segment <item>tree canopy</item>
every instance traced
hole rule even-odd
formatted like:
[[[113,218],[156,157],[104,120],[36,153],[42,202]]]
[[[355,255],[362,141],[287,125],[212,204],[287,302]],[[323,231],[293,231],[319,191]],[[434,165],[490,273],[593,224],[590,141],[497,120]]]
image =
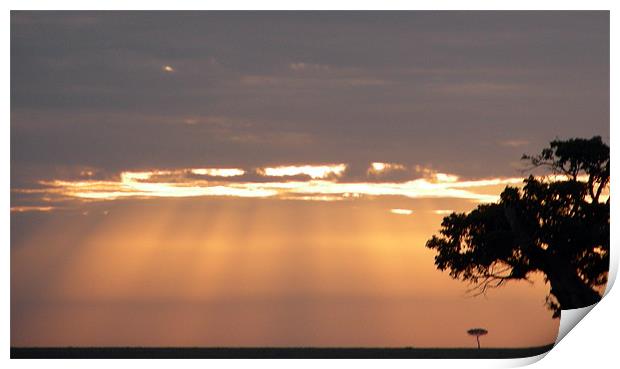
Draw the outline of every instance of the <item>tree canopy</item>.
[[[472,291],[478,294],[503,285],[510,280],[528,280],[533,273],[542,272],[551,288],[546,303],[557,318],[561,310],[584,307],[598,302],[601,297],[599,291],[606,285],[609,263],[610,229],[610,208],[608,195],[610,171],[609,148],[598,135],[590,139],[555,140],[538,155],[521,157],[529,163],[529,170],[541,168],[546,170],[545,175],[537,176],[530,174],[521,187],[506,187],[497,203],[480,205],[470,213],[454,213],[444,218],[438,235],[433,236],[426,244],[428,248],[436,250],[435,264],[439,270],[447,270],[453,278],[473,283]]]

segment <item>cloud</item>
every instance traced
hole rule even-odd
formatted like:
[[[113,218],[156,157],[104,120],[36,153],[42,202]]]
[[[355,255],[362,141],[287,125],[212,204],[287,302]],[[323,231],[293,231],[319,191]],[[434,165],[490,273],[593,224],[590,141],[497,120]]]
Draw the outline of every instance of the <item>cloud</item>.
[[[372,162],[369,169],[367,173],[373,175],[380,175],[385,174],[389,172],[396,171],[404,171],[406,168],[402,164],[392,163],[376,162]]]
[[[271,71],[271,73],[257,74],[247,74],[240,77],[240,83],[245,86],[268,87],[280,90],[296,89],[311,90],[328,88],[336,90],[339,89],[348,89],[352,87],[374,87],[394,85],[399,79],[389,78],[392,74],[383,70],[373,69],[350,66],[332,66],[323,64],[304,62],[293,62],[288,64],[287,68],[290,72],[285,74],[280,71]]]
[[[347,168],[347,164],[332,164],[328,165],[307,165],[264,167],[253,170],[265,179],[284,177],[293,177],[285,181],[252,181],[236,179],[249,171],[238,168],[198,168],[160,169],[148,171],[125,171],[114,177],[105,179],[94,179],[90,178],[42,180],[37,183],[37,188],[17,188],[12,191],[17,194],[27,194],[47,199],[47,205],[56,201],[71,199],[90,201],[113,200],[127,198],[147,199],[153,198],[206,197],[212,196],[245,197],[326,201],[353,200],[365,197],[398,196],[417,199],[424,198],[449,198],[470,200],[476,202],[493,202],[498,200],[498,193],[489,192],[489,187],[521,183],[523,178],[491,178],[461,181],[457,175],[435,173],[431,176],[398,182],[357,182],[343,181],[340,177]],[[14,211],[43,210],[35,207],[15,207]]]
[[[484,82],[465,82],[461,83],[446,83],[432,84],[429,89],[437,93],[449,95],[470,95],[474,96],[487,95],[501,95],[521,93],[525,93],[531,90],[531,86],[528,86],[516,83]]]
[[[268,85],[274,85],[280,83],[281,79],[273,76],[259,75],[247,75],[241,77],[240,82],[243,85],[257,86]]]
[[[346,164],[330,164],[328,165],[313,165],[291,166],[265,167],[258,170],[259,173],[266,176],[278,177],[289,176],[306,175],[314,179],[319,178],[326,178],[332,176],[340,176],[346,169]]]
[[[421,174],[426,178],[434,182],[457,182],[459,178],[458,176],[451,174],[442,173],[435,170],[431,168],[425,167],[418,165],[415,166],[415,171]]]
[[[289,64],[289,69],[290,69],[297,72],[306,71],[329,71],[330,67],[326,65],[301,62],[294,62]]]
[[[211,176],[226,177],[241,176],[246,172],[242,169],[236,168],[198,168],[194,169],[190,169],[191,174]]]
[[[413,210],[407,209],[390,209],[390,212],[394,214],[401,215],[409,215],[413,214]]]
[[[33,211],[48,212],[54,209],[54,207],[50,206],[15,206],[10,208],[11,212],[29,212]]]
[[[336,19],[324,14],[281,14],[283,21],[272,22],[272,15],[160,14],[155,17],[163,28],[139,26],[153,23],[152,15],[129,13],[18,13],[11,16],[15,51],[11,71],[13,166],[21,171],[11,179],[26,181],[30,176],[32,164],[52,169],[59,164],[93,166],[113,171],[147,167],[198,166],[205,156],[215,164],[251,166],[279,162],[327,162],[344,158],[365,165],[371,158],[405,163],[413,159],[434,164],[465,176],[513,175],[514,170],[507,165],[514,152],[476,144],[517,137],[525,131],[535,132],[540,141],[573,134],[609,136],[609,23],[604,14],[524,14],[508,16],[458,13],[425,15],[421,23],[415,14],[383,15],[341,13]],[[321,150],[269,142],[276,132],[311,136]],[[469,94],[506,94],[527,86],[543,99],[526,98],[527,94],[509,94],[507,101],[469,100]],[[209,115],[256,123],[250,130],[234,124],[203,121]],[[160,69],[167,64],[178,71],[170,76]],[[442,87],[449,96],[437,95],[432,87]],[[274,137],[273,141],[294,141],[294,137]],[[248,29],[261,29],[261,33],[248,37]],[[100,41],[102,32],[106,34],[105,46]]]
[[[515,148],[529,145],[530,142],[527,140],[511,139],[513,140],[504,140],[499,142],[499,146],[511,147]]]

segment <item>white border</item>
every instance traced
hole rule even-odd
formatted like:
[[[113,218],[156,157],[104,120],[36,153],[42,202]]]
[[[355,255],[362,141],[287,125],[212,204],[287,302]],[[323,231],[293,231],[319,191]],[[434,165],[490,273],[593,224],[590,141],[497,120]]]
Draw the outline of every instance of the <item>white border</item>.
[[[388,2],[361,0],[299,0],[294,2],[279,0],[234,0],[222,1],[178,0],[173,2],[160,0],[110,0],[106,1],[96,0],[85,2],[74,0],[57,0],[53,2],[40,0],[9,0],[9,9],[19,10],[62,10],[66,9],[87,10],[227,10],[394,10],[608,10],[614,8],[614,1],[606,0],[591,0],[587,2],[575,0],[558,1],[540,0],[525,0],[521,1],[507,0],[502,1],[486,0],[435,0],[431,1],[409,0],[392,0]]]

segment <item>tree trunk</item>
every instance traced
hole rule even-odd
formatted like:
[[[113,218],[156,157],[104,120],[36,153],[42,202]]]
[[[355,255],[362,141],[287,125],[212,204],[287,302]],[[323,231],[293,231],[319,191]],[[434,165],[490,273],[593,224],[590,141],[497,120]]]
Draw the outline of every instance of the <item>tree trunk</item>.
[[[561,309],[570,309],[581,308],[592,305],[600,301],[601,297],[598,293],[587,285],[579,278],[571,264],[559,262],[558,260],[550,260],[546,273],[551,287],[551,293],[557,300]]]
[[[528,251],[530,259],[535,260],[539,270],[543,271],[546,275],[551,285],[551,293],[557,300],[561,309],[571,309],[580,308],[592,305],[600,301],[601,297],[598,293],[588,286],[583,281],[577,274],[575,267],[568,260],[556,255],[550,255],[538,247],[528,232],[523,228],[514,208],[504,204],[504,212],[512,230],[515,234],[519,243]]]

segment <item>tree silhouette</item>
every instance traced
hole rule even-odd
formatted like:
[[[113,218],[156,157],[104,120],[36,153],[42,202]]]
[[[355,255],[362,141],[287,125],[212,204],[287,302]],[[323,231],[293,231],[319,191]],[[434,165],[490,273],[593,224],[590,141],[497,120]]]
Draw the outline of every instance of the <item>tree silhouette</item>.
[[[474,328],[467,331],[468,334],[476,337],[476,338],[478,349],[480,349],[480,344],[479,337],[483,335],[485,335],[489,332],[485,329],[481,328]]]
[[[546,305],[559,317],[560,310],[584,307],[598,302],[602,296],[596,291],[606,284],[609,263],[610,227],[610,199],[603,200],[608,190],[610,173],[609,148],[598,135],[590,139],[555,140],[538,155],[521,157],[532,165],[528,169],[545,168],[548,175],[537,178],[530,174],[522,188],[506,187],[497,203],[480,205],[469,213],[454,213],[444,218],[438,235],[433,236],[426,244],[428,248],[436,250],[435,264],[439,270],[447,270],[453,278],[473,283],[470,292],[483,295],[489,288],[499,287],[512,280],[528,280],[532,273],[542,272],[551,286]]]

